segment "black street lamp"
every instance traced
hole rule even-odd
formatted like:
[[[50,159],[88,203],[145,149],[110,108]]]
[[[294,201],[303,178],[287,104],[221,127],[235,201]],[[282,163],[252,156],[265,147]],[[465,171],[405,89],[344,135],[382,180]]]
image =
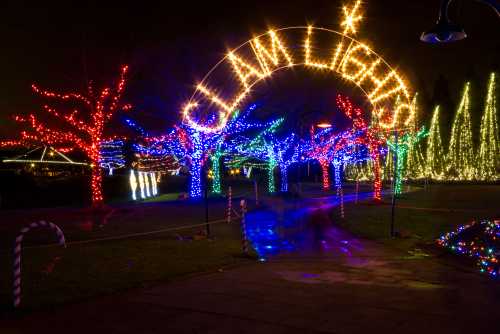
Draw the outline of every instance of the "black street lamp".
[[[452,23],[449,19],[448,14],[448,10],[449,6],[453,0],[442,0],[441,3],[438,20],[434,27],[429,30],[422,33],[420,40],[427,43],[447,43],[464,39],[468,36],[460,25]],[[500,16],[500,3],[496,0],[475,0],[489,6]]]

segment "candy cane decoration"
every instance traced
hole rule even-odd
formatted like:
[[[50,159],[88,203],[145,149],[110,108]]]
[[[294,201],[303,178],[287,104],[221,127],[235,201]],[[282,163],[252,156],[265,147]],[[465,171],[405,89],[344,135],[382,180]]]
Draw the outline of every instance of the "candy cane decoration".
[[[20,230],[20,232],[15,241],[14,253],[13,276],[13,288],[14,308],[19,307],[21,300],[21,260],[22,242],[25,234],[32,229],[40,227],[45,227],[49,228],[55,232],[58,239],[58,244],[62,246],[66,247],[65,237],[61,229],[56,225],[49,222],[41,221],[32,223],[28,226]]]
[[[246,210],[247,210],[246,206],[246,202],[243,198],[240,202],[241,212],[241,224],[242,244],[242,249],[244,254],[248,254],[248,241],[246,231]]]
[[[231,222],[232,204],[232,190],[231,186],[229,186],[228,191],[228,195],[227,212],[226,216],[227,220],[227,223],[229,223]]]

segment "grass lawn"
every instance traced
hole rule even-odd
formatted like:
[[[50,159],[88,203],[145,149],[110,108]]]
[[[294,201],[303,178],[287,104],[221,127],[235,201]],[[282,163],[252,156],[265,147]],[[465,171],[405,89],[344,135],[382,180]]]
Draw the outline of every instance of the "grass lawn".
[[[22,268],[22,309],[29,309],[45,308],[65,302],[85,299],[96,295],[116,293],[123,290],[146,285],[159,281],[166,281],[186,274],[216,270],[224,266],[240,264],[254,260],[242,257],[239,228],[237,224],[224,224],[212,225],[213,240],[202,239],[198,240],[178,240],[179,236],[173,233],[146,238],[78,244],[71,244],[65,249],[60,247],[28,248],[23,249]],[[11,282],[11,272],[12,260],[10,252],[0,252],[0,263],[2,271],[0,283],[0,311],[6,311],[12,307]],[[195,235],[199,230],[190,229],[179,232],[186,237]]]
[[[86,243],[85,240],[203,223],[205,215],[204,202],[172,201],[174,194],[160,197],[163,202],[115,206],[116,213],[102,225],[89,223],[91,216],[83,210],[63,209],[48,209],[29,211],[3,211],[0,230],[0,312],[9,310],[12,306],[12,262],[11,249],[12,241],[20,228],[33,221],[44,219],[56,223],[62,227],[70,244],[66,250],[56,246],[37,248],[32,246],[53,241],[44,233],[33,233],[27,236],[23,251],[22,272],[23,309],[45,308],[63,303],[85,299],[98,295],[115,293],[132,288],[166,281],[192,273],[217,270],[222,267],[253,262],[255,260],[242,257],[239,224],[218,223],[211,226],[214,239],[192,238],[204,230],[204,226],[127,239]],[[389,235],[391,216],[390,198],[385,198],[383,204],[374,204],[369,201],[357,203],[347,203],[345,209],[345,219],[339,219],[339,208],[332,208],[333,219],[347,229],[360,236],[380,241],[391,246],[406,250],[432,243],[442,234],[474,219],[500,217],[500,186],[474,185],[433,185],[427,188],[415,187],[397,200],[395,230],[406,233],[408,238],[391,239]],[[209,220],[218,220],[224,217],[226,204],[224,198],[211,198]],[[262,196],[261,201],[272,203],[271,207],[279,211],[280,203],[288,201],[286,196],[269,198]],[[353,185],[346,184],[346,194],[353,191]],[[369,191],[372,186],[362,185],[362,191]],[[246,192],[253,195],[250,187]],[[238,207],[236,198],[233,207]]]
[[[179,197],[180,193],[169,193],[165,194],[162,194],[158,196],[149,198],[143,201],[146,202],[156,202],[173,201],[177,200]]]
[[[345,220],[338,219],[338,209],[333,212],[334,217],[339,221],[341,225],[356,234],[361,236],[380,241],[405,250],[425,244],[429,244],[446,232],[453,230],[460,225],[466,224],[475,219],[492,218],[500,218],[500,186],[496,185],[432,185],[426,189],[422,187],[414,187],[411,192],[403,194],[397,200],[397,205],[395,216],[395,230],[410,236],[406,238],[390,239],[391,212],[390,197],[384,198],[384,204],[378,205],[368,202],[356,204],[351,203],[345,205]]]

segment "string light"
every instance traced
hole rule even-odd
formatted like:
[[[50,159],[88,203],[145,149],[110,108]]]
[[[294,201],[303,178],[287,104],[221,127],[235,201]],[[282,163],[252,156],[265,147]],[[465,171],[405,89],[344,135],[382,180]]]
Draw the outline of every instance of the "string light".
[[[294,65],[292,59],[285,48],[275,32],[271,29],[268,33],[270,38],[271,50],[270,52],[260,41],[259,37],[254,38],[250,44],[253,49],[257,59],[262,69],[269,75],[273,72],[274,69],[280,65],[280,60],[279,56],[281,55],[289,66],[291,67]]]
[[[429,134],[425,129],[424,126],[419,132],[415,133],[409,132],[405,134],[400,138],[392,140],[390,139],[387,140],[387,145],[392,153],[396,155],[397,159],[396,170],[394,177],[394,191],[396,195],[401,194],[402,179],[404,174],[405,166],[406,156],[410,148],[415,145],[423,138]]]
[[[146,198],[145,187],[145,183],[144,176],[143,172],[140,172],[139,170],[138,175],[139,184],[141,199],[145,199]]]
[[[228,122],[224,126],[220,131],[214,132],[206,132],[202,131],[197,127],[192,127],[186,123],[175,127],[174,137],[171,143],[175,155],[179,157],[185,157],[189,165],[191,177],[190,182],[190,196],[193,198],[198,198],[202,196],[201,173],[201,169],[206,160],[211,156],[212,165],[213,177],[212,190],[216,193],[221,193],[220,180],[220,158],[230,152],[234,151],[235,142],[226,140],[250,130],[259,128],[272,126],[273,122],[265,123],[257,123],[246,121],[249,115],[258,105],[252,104],[241,115],[237,110],[234,114],[234,117]]]
[[[412,145],[409,146],[406,160],[405,177],[409,179],[420,179],[425,177],[425,167],[424,156],[423,156],[421,143],[420,141]],[[411,106],[413,111],[413,117],[412,121],[409,125],[410,131],[417,132],[419,127],[418,123],[419,119],[418,104],[418,94],[415,94],[413,98]]]
[[[472,222],[471,224],[459,227],[456,231],[447,233],[437,240],[438,245],[447,248],[456,253],[461,255],[465,255],[476,259],[481,272],[488,273],[491,277],[498,278],[500,275],[500,265],[498,256],[499,252],[498,247],[500,239],[500,221],[484,220],[478,223]]]
[[[32,114],[27,117],[15,116],[15,121],[27,123],[31,129],[22,131],[20,141],[29,143],[34,142],[57,146],[71,146],[76,147],[86,154],[90,160],[92,168],[91,185],[93,206],[99,206],[103,203],[102,184],[102,172],[99,166],[101,159],[101,144],[103,139],[104,127],[118,109],[126,110],[130,109],[130,105],[121,103],[121,98],[126,82],[125,77],[128,71],[128,66],[122,66],[120,74],[120,78],[113,89],[107,87],[102,90],[99,95],[95,96],[93,87],[89,84],[87,96],[75,93],[61,94],[43,90],[34,85],[32,87],[34,92],[45,98],[61,102],[74,102],[88,110],[89,121],[84,121],[81,117],[79,109],[75,109],[70,112],[61,113],[55,108],[46,105],[42,106],[45,111],[65,124],[59,128],[50,128],[40,122],[36,116]],[[66,131],[66,125],[72,127],[73,131]]]
[[[113,175],[113,170],[125,167],[125,159],[123,151],[124,141],[120,139],[114,139],[110,140],[105,140],[101,142],[100,147],[100,158],[99,165],[100,167],[108,170],[109,175]]]
[[[382,146],[385,142],[385,140],[376,124],[368,127],[363,111],[359,107],[355,107],[348,98],[338,94],[336,100],[338,106],[352,122],[353,126],[353,131],[361,131],[361,133],[356,139],[356,145],[362,145],[367,149],[371,164],[371,169],[366,175],[373,174],[373,184],[374,190],[373,195],[374,199],[378,201],[381,200],[381,195],[382,183],[380,169],[380,156],[382,152]],[[351,160],[351,163],[357,163],[363,160],[359,155],[355,159]],[[356,146],[354,150],[356,153]]]
[[[232,119],[228,122],[221,132],[214,135],[212,152],[210,155],[210,160],[212,164],[212,192],[216,194],[222,194],[221,181],[221,158],[229,154],[235,153],[234,147],[240,144],[243,137],[235,138],[237,136],[252,130],[268,127],[272,125],[272,122],[264,123],[257,123],[248,121],[248,118],[251,112],[257,108],[257,104],[252,104],[242,113],[236,112]]]
[[[46,146],[34,148],[23,154],[14,158],[1,160],[5,163],[23,163],[21,164],[30,163],[31,167],[33,167],[37,164],[74,165],[80,165],[85,166],[89,164],[82,162],[76,162],[70,159],[69,157],[52,147]],[[41,153],[39,157],[37,155],[39,151]],[[46,158],[48,154],[49,158]]]
[[[344,29],[344,34],[350,34],[348,33],[356,34],[357,30],[356,29],[356,24],[357,22],[362,20],[362,16],[363,15],[359,14],[359,9],[360,7],[362,2],[358,0],[354,4],[350,9],[346,6],[343,7],[344,18],[344,22],[343,20],[340,25],[345,28]]]
[[[132,168],[130,171],[129,182],[131,190],[132,198],[134,201],[137,200],[137,197],[136,193],[138,185],[137,178],[135,175],[135,172]]]
[[[131,128],[141,135],[142,137],[146,137],[150,135],[148,133],[146,130],[133,120],[129,118],[123,118],[123,120],[127,126]]]
[[[426,176],[438,180],[444,179],[445,165],[445,159],[440,130],[439,109],[441,108],[437,105],[434,110],[429,131],[429,135],[427,141],[427,145],[425,167],[425,172]]]
[[[394,70],[377,54],[366,45],[355,40],[350,36],[357,33],[357,25],[362,21],[361,8],[362,1],[355,1],[352,6],[343,6],[342,33],[327,29],[311,27],[292,27],[269,31],[246,42],[234,49],[229,51],[224,59],[220,61],[198,85],[192,97],[182,110],[184,121],[196,130],[204,132],[217,132],[222,130],[240,104],[247,98],[255,84],[271,76],[275,71],[300,65],[313,68],[327,70],[337,74],[357,85],[371,103],[374,121],[382,128],[392,128],[401,124],[409,125],[413,118],[413,111],[411,107],[409,91],[402,77]],[[231,68],[238,85],[232,96],[221,96],[215,92],[224,90],[210,87],[210,76],[227,75],[218,72]],[[313,57],[313,32],[327,33],[338,38],[333,48],[328,46],[330,57],[326,62]],[[197,117],[201,112],[194,110],[201,108],[211,109],[216,108],[216,122],[208,123]],[[405,100],[394,110],[386,111],[385,105],[394,101],[398,95]],[[301,42],[292,40],[297,36],[292,31],[304,31],[305,39]],[[286,46],[285,39],[293,43],[303,45],[303,51]],[[201,101],[208,101],[212,106],[204,106]]]
[[[252,139],[241,137],[238,144],[234,145],[235,150],[241,155],[254,158],[260,160],[265,161],[267,165],[268,177],[268,192],[272,193],[276,192],[274,170],[279,166],[281,177],[281,185],[280,190],[284,192],[288,191],[288,185],[287,170],[290,165],[299,161],[299,154],[300,150],[296,136],[292,133],[283,139],[279,139],[274,135],[285,119],[281,118],[267,124],[265,128]]]
[[[142,173],[144,181],[145,189],[146,198],[147,197],[151,197],[150,186],[149,177],[149,173],[145,172],[140,172],[138,173]]]
[[[158,195],[158,186],[157,182],[156,173],[154,172],[150,172],[149,174],[151,182],[152,190],[152,195],[154,196]]]
[[[500,152],[499,129],[497,119],[496,88],[495,73],[491,73],[489,80],[484,112],[482,117],[480,131],[480,145],[478,154],[477,173],[477,177],[479,180],[492,181],[499,179],[498,168],[500,168]]]
[[[475,173],[474,154],[472,138],[472,129],[470,111],[470,84],[468,81],[465,86],[461,101],[454,119],[451,131],[449,147],[447,158],[447,173],[449,178],[453,180],[473,180]]]

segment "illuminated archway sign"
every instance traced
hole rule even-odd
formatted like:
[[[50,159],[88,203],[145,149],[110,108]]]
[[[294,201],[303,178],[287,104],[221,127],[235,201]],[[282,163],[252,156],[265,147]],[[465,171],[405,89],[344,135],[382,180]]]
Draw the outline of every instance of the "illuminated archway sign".
[[[357,24],[363,19],[360,13],[361,1],[357,1],[343,8],[342,32],[310,26],[306,27],[291,27],[273,30],[253,38],[232,50],[214,66],[199,84],[188,102],[182,110],[184,121],[200,131],[209,132],[219,132],[226,124],[234,112],[251,93],[252,88],[258,83],[269,78],[277,71],[301,66],[315,70],[328,71],[356,85],[366,97],[372,108],[372,124],[385,128],[395,128],[408,125],[414,116],[411,107],[409,92],[404,80],[391,66],[366,44],[353,38],[357,32]],[[400,103],[395,102],[400,96]]]
[[[364,43],[355,39],[362,16],[360,12],[362,2],[358,0],[343,8],[341,25],[342,32],[329,29],[310,26],[305,27],[291,27],[273,30],[253,38],[228,52],[226,56],[215,65],[197,85],[193,94],[182,110],[183,121],[199,131],[208,132],[217,132],[222,130],[234,113],[251,94],[252,88],[259,83],[271,77],[275,72],[285,69],[293,69],[300,66],[316,71],[322,71],[331,73],[357,86],[371,106],[372,125],[373,129],[395,129],[408,126],[414,118],[410,94],[403,78],[380,56]],[[380,190],[380,183],[376,188]]]

